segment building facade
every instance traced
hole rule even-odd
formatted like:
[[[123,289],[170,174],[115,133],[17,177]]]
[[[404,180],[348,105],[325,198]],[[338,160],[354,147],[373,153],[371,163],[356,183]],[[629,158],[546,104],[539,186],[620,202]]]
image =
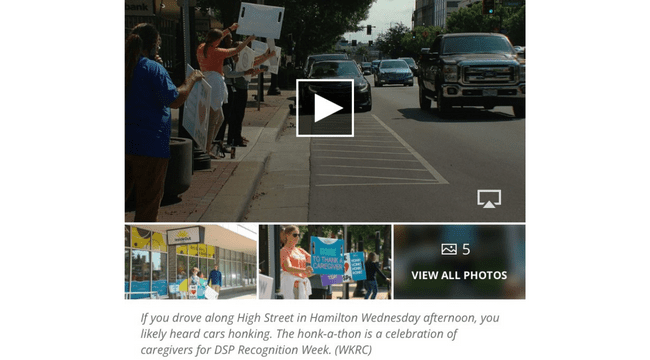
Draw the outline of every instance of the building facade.
[[[479,2],[482,0],[416,0],[414,15],[413,16],[414,26],[437,26],[444,29],[446,25],[446,19],[448,15],[475,2]]]
[[[219,270],[222,274],[222,292],[249,290],[255,291],[257,279],[257,249],[256,242],[250,242],[246,248],[231,249],[226,241],[220,246],[220,239],[216,238],[209,239],[206,243],[179,245],[169,245],[165,238],[164,231],[154,231],[134,225],[125,225],[124,261],[125,269],[125,297],[133,299],[156,297],[170,298],[170,285],[177,285],[181,292],[186,291],[188,281],[192,268],[197,267],[207,278],[215,265],[219,265]],[[230,232],[227,236],[235,237],[239,236],[222,227],[221,231]]]

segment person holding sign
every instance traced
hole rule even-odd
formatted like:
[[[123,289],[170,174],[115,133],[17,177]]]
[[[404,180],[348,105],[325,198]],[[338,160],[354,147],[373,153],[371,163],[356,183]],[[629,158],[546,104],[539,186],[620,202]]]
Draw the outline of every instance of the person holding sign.
[[[368,291],[366,292],[365,299],[375,299],[378,291],[376,274],[380,274],[387,282],[391,282],[381,271],[379,267],[378,259],[378,255],[373,252],[368,253],[368,258],[365,264],[366,270],[366,275],[365,286]]]
[[[281,275],[281,282],[280,286],[284,299],[308,299],[311,294],[311,285],[308,278],[313,275],[313,268],[309,265],[311,262],[311,255],[303,249],[296,246],[299,240],[300,233],[298,227],[292,225],[283,229],[280,234],[280,239],[284,246],[280,251],[280,261],[282,270]]]
[[[179,108],[187,99],[194,84],[204,78],[203,74],[198,70],[191,73],[181,86],[177,88],[173,83],[167,71],[162,65],[158,52],[161,43],[161,39],[157,30],[152,24],[142,23],[134,27],[126,40],[125,83],[125,140],[126,150],[125,169],[126,201],[134,188],[136,193],[136,207],[135,222],[156,222],[164,188],[164,182],[170,157],[171,117],[170,108]]]
[[[230,104],[231,109],[230,120],[231,127],[228,131],[228,144],[239,147],[246,146],[245,143],[249,141],[242,136],[242,126],[245,113],[246,104],[248,99],[248,88],[249,82],[245,76],[255,76],[260,73],[266,71],[266,68],[262,69],[256,67],[275,55],[275,52],[268,49],[263,55],[255,57],[253,64],[253,68],[247,70],[243,72],[234,71],[234,66],[231,68],[224,68],[226,78],[233,78],[233,104]],[[239,54],[233,57],[235,63],[239,62]],[[236,42],[232,44],[236,47],[241,45],[241,42]]]
[[[223,65],[224,59],[234,56],[246,47],[249,43],[255,39],[254,35],[249,36],[241,45],[236,48],[224,49],[226,48],[218,48],[221,41],[237,28],[238,24],[234,24],[223,31],[216,29],[211,29],[206,36],[206,41],[198,46],[197,53],[197,58],[201,69],[205,74],[206,79],[212,88],[212,95],[210,116],[210,120],[208,128],[208,154],[214,158],[219,157],[212,153],[213,144],[212,142],[224,119],[222,106],[228,95],[226,86],[223,75]]]

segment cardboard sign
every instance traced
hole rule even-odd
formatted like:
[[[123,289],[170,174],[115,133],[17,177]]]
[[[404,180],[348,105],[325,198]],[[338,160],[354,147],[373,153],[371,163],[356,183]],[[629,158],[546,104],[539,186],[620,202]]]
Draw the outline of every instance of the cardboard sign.
[[[343,275],[344,271],[343,251],[344,241],[341,239],[321,238],[313,236],[312,235],[311,240],[310,250],[312,267],[315,274],[334,275]]]
[[[204,78],[201,82],[197,82],[192,89],[189,96],[184,104],[183,119],[183,126],[202,149],[207,151],[208,135],[208,129],[211,101],[211,87]],[[187,65],[186,76],[187,78],[194,70],[190,65]]]
[[[280,62],[281,52],[281,48],[279,47],[275,47],[275,56],[272,57],[268,60],[269,64],[269,72],[277,75],[278,73]]]
[[[364,252],[356,252],[354,253],[344,253],[344,268],[345,272],[343,276],[343,282],[353,282],[366,279],[366,275],[364,259]]]
[[[279,39],[281,32],[282,24],[284,17],[284,8],[268,6],[257,4],[242,2],[240,7],[238,23],[237,34],[242,35],[254,35],[259,38],[260,37]]]
[[[258,291],[260,299],[272,299],[274,282],[273,278],[261,274],[257,276],[259,281]]]
[[[205,290],[205,299],[212,300],[217,300],[219,295],[220,294],[210,287],[206,287]]]
[[[189,285],[188,288],[189,299],[197,299],[198,295],[198,286],[196,285]]]
[[[342,280],[343,276],[341,275],[322,275],[320,276],[322,285],[325,286],[337,284],[341,284],[343,282]]]
[[[239,59],[235,66],[235,71],[245,71],[251,69],[253,65],[255,58],[255,51],[247,46],[239,54]],[[245,75],[246,80],[250,82],[252,76],[248,75]]]

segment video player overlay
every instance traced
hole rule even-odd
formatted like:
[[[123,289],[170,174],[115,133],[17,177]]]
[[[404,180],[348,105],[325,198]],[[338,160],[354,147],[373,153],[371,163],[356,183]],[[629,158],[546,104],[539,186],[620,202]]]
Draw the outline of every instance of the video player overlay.
[[[306,81],[298,80],[297,101],[297,136],[352,137],[354,134],[353,124],[354,118],[354,99],[353,88],[354,84],[352,80],[312,80]]]

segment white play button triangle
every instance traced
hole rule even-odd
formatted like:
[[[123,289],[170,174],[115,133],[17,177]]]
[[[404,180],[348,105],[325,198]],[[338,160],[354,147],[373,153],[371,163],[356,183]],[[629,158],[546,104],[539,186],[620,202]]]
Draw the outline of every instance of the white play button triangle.
[[[344,108],[320,96],[315,94],[314,102],[315,122],[317,122],[328,116],[332,115],[334,113]]]

